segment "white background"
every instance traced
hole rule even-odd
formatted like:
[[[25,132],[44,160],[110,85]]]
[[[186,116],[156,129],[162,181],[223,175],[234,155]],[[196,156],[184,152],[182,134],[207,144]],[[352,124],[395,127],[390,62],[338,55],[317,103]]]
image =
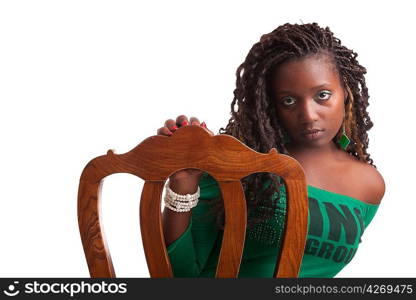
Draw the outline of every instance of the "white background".
[[[277,1],[147,1],[84,1],[1,1],[0,6],[0,124],[1,131],[0,180],[0,277],[89,277],[77,223],[77,193],[80,174],[89,160],[113,148],[119,154],[129,151],[147,137],[153,135],[166,119],[182,114],[198,116],[215,133],[228,122],[236,69],[244,60],[250,48],[262,35],[287,22],[295,23],[316,21],[322,26],[328,26],[343,43],[357,52],[359,61],[368,69],[367,80],[370,93],[370,115],[375,125],[370,132],[370,152],[386,183],[387,190],[379,211],[364,235],[356,257],[337,277],[416,277],[415,251],[416,199],[414,189],[414,149],[415,117],[414,81],[415,23],[410,1]],[[102,195],[105,233],[118,277],[149,277],[139,234],[139,200],[143,181],[131,175],[117,174],[106,178]]]

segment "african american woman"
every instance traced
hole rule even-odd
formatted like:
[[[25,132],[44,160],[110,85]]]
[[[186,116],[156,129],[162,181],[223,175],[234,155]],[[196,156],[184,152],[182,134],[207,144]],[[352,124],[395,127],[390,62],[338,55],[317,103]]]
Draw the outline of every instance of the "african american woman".
[[[353,258],[361,241],[362,234],[375,215],[385,191],[384,181],[367,151],[369,141],[367,132],[373,125],[367,111],[369,96],[364,76],[366,69],[358,63],[356,53],[342,45],[329,29],[313,24],[285,24],[262,36],[259,42],[253,45],[245,60],[237,69],[236,87],[231,105],[231,117],[227,126],[218,133],[232,135],[257,152],[268,153],[273,148],[296,159],[302,166],[306,176],[309,206],[308,235],[299,277],[333,277],[345,267]],[[189,169],[177,172],[170,177],[166,187],[165,206],[163,213],[164,235],[173,271],[175,277],[214,277],[218,260],[224,224],[224,213],[220,190],[216,181],[208,174],[199,170]],[[248,210],[247,234],[239,273],[239,277],[272,277],[281,240],[286,208],[284,184],[278,176],[268,173],[255,173],[242,179]],[[184,114],[174,120],[169,118],[156,134],[170,136],[178,128],[189,124],[201,126],[213,134],[208,128],[195,117],[188,119]],[[187,193],[189,205],[184,209],[179,203]]]

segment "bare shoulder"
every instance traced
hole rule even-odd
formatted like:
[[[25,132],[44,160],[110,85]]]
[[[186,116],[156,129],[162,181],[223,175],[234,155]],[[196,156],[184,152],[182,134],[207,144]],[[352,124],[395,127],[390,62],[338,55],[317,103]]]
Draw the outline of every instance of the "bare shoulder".
[[[362,199],[365,199],[365,202],[373,204],[379,204],[381,201],[385,193],[385,183],[383,178],[379,171],[373,166],[369,164],[359,161],[354,162],[354,173],[359,175],[356,177],[357,183],[361,188]]]

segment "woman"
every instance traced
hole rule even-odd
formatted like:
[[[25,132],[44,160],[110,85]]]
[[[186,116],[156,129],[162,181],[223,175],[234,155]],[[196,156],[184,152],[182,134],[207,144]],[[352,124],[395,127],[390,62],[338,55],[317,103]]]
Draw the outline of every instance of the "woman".
[[[333,277],[353,258],[365,228],[369,225],[385,192],[384,181],[366,150],[369,142],[367,132],[373,125],[366,110],[369,96],[364,76],[366,69],[358,63],[356,53],[342,45],[328,28],[320,28],[317,23],[297,25],[285,24],[262,36],[259,42],[253,45],[245,60],[237,70],[237,85],[231,105],[231,118],[225,129],[221,128],[219,133],[232,135],[256,151],[266,153],[273,148],[296,159],[304,169],[308,186],[309,212],[308,235],[299,277]],[[197,170],[188,169],[175,173],[168,182],[163,215],[165,240],[175,276],[196,277],[214,277],[220,248],[224,218],[221,197],[217,183],[210,175]],[[272,277],[279,247],[285,215],[285,188],[279,177],[267,173],[251,174],[242,180],[248,208],[248,224],[247,235],[239,277]],[[158,134],[171,136],[179,126],[198,125],[210,130],[194,116],[189,120],[183,115],[174,120],[170,119],[158,130]],[[177,210],[181,196],[191,194],[189,205],[181,210]]]

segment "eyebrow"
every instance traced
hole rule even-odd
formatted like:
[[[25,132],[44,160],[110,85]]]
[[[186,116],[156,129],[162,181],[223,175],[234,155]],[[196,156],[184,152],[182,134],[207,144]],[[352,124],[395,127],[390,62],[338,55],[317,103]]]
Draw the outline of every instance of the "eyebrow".
[[[328,83],[324,83],[322,84],[311,88],[310,90],[314,90],[322,88],[331,85]],[[278,91],[277,94],[287,93],[291,93],[293,92],[288,90],[284,90],[282,91]]]

